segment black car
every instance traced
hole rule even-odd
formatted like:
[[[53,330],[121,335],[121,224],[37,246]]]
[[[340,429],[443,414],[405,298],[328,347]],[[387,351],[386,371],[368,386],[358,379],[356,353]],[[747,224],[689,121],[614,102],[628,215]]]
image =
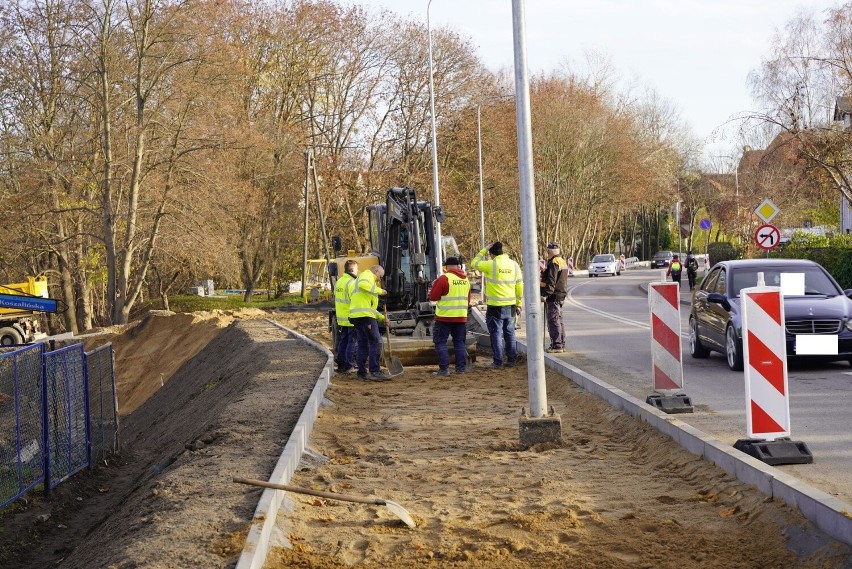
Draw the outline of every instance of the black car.
[[[725,354],[729,368],[736,371],[744,369],[741,321],[740,289],[757,286],[758,273],[763,273],[765,286],[780,286],[781,275],[785,273],[804,273],[804,295],[785,295],[783,300],[784,304],[787,358],[797,357],[796,349],[797,337],[804,335],[823,335],[833,342],[833,336],[837,337],[837,352],[818,355],[808,354],[801,357],[816,357],[825,361],[848,360],[852,365],[852,289],[842,290],[833,277],[820,264],[806,260],[781,259],[728,260],[714,265],[693,296],[689,320],[689,345],[692,358],[707,358],[711,350]]]
[[[651,268],[663,268],[669,266],[673,258],[673,251],[657,251],[650,263]]]

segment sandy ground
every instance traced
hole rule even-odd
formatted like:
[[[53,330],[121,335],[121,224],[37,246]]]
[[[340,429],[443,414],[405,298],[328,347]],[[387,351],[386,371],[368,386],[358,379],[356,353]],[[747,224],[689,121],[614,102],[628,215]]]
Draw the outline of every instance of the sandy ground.
[[[827,540],[799,515],[688,452],[653,429],[616,410],[550,371],[547,376],[549,403],[562,410],[563,436],[560,444],[543,444],[523,452],[518,446],[519,411],[527,404],[526,369],[488,370],[436,379],[424,368],[414,368],[390,383],[376,384],[338,377],[326,396],[335,404],[322,412],[313,432],[313,448],[331,460],[296,475],[293,484],[331,491],[380,497],[399,503],[413,515],[419,527],[410,530],[385,508],[297,496],[295,513],[287,517],[293,550],[276,549],[265,567],[459,567],[482,568],[533,567],[669,567],[673,568],[850,567],[849,550]]]
[[[561,567],[852,567],[851,550],[827,539],[797,513],[743,485],[632,418],[615,411],[559,376],[548,376],[548,397],[563,417],[563,441],[522,452],[518,447],[518,417],[526,402],[526,369],[488,370],[438,380],[425,368],[408,368],[404,375],[384,384],[358,382],[350,376],[336,376],[327,396],[334,404],[323,411],[312,436],[315,449],[331,460],[306,462],[292,483],[319,489],[395,500],[411,511],[419,526],[410,530],[385,508],[292,495],[296,510],[282,522],[293,549],[275,549],[266,567]],[[249,312],[187,315],[156,314],[135,325],[87,340],[87,344],[112,341],[116,348],[123,452],[112,460],[63,483],[48,499],[35,492],[0,513],[0,567],[234,568],[261,490],[231,483],[231,477],[268,478],[326,357]],[[276,321],[328,343],[325,311],[274,313]]]

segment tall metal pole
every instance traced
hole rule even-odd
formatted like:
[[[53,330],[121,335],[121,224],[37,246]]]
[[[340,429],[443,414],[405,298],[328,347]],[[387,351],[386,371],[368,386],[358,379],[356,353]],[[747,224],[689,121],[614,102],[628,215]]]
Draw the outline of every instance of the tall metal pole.
[[[309,151],[305,150],[305,172],[304,193],[303,197],[304,207],[303,240],[304,244],[303,253],[303,258],[301,288],[301,294],[303,299],[305,298],[307,277],[308,239],[309,208],[310,206],[309,198],[310,162]]]
[[[436,126],[434,95],[433,72],[432,40],[429,13],[432,0],[427,3],[427,23],[428,45],[429,73],[429,88],[430,104],[431,126],[431,143],[433,174],[433,183],[434,201],[433,205],[436,209],[440,207],[438,169]],[[436,218],[435,223],[435,245],[437,269],[439,272],[443,262],[442,240],[441,229],[441,224]]]
[[[484,101],[477,106],[477,135],[478,157],[479,191],[480,221],[481,246],[483,249],[486,245],[485,240],[484,213],[484,197],[483,180],[482,157],[481,128],[481,108],[484,103]]]
[[[538,260],[537,228],[532,147],[530,102],[525,37],[525,17],[523,0],[512,0],[516,107],[522,236],[524,293],[524,307],[526,318],[530,416],[534,418],[544,417],[547,413],[547,403],[544,358],[543,353],[543,326],[540,299]]]

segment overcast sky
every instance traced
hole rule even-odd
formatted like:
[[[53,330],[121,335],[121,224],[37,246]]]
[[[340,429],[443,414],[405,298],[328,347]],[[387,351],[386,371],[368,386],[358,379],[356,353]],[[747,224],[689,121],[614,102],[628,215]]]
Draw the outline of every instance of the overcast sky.
[[[684,121],[690,124],[695,134],[711,147],[707,154],[738,154],[738,140],[730,134],[713,133],[734,114],[755,109],[746,81],[747,74],[767,55],[771,37],[803,9],[817,13],[843,3],[829,0],[525,0],[528,65],[531,72],[559,69],[566,61],[582,64],[588,51],[606,54],[621,76],[655,90],[678,108]],[[432,0],[430,11],[431,28],[450,27],[473,41],[486,64],[494,70],[513,66],[512,0]],[[353,4],[385,8],[425,21],[428,0],[349,0]]]

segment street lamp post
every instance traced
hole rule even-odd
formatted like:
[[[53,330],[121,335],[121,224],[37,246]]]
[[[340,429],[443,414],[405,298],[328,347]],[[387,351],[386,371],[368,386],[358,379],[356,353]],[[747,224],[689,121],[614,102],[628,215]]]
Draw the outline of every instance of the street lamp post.
[[[434,207],[436,211],[440,209],[437,152],[436,125],[434,95],[432,43],[430,22],[430,18],[429,14],[432,0],[429,0],[427,4],[427,23],[428,45],[429,81],[430,113],[431,117],[431,143],[433,174],[433,179]],[[436,271],[440,271],[443,259],[441,227],[441,223],[436,217],[435,224],[435,231]]]

